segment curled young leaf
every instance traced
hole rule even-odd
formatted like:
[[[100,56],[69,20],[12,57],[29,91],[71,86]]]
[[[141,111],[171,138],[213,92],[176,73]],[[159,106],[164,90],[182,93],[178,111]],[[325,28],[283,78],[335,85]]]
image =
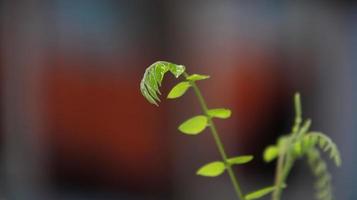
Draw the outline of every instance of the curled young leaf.
[[[230,117],[231,115],[231,110],[224,108],[218,108],[216,109],[212,109],[208,110],[208,115],[211,117],[219,118],[224,119],[226,119]]]
[[[189,76],[185,79],[191,81],[197,81],[207,79],[211,77],[207,75],[195,74],[193,74]]]
[[[173,99],[178,98],[185,94],[185,93],[191,86],[191,84],[189,82],[185,81],[183,82],[181,82],[174,86],[170,92],[169,93],[167,97],[169,99]]]
[[[140,89],[142,94],[149,102],[158,106],[158,102],[160,101],[158,94],[160,95],[161,94],[159,88],[160,87],[163,80],[165,74],[169,71],[177,78],[185,72],[185,68],[183,65],[179,65],[164,61],[158,61],[149,66],[146,70],[140,84]]]
[[[198,170],[196,174],[202,176],[211,177],[215,177],[220,175],[224,172],[226,168],[224,163],[219,161],[217,161],[215,162],[209,163],[205,165]]]
[[[318,138],[314,137],[309,137],[309,135],[305,136],[304,135],[302,142],[303,148],[307,150],[309,150],[309,149],[314,147],[316,144],[318,140]]]
[[[182,132],[189,135],[196,135],[202,132],[206,127],[208,122],[207,117],[203,115],[198,115],[200,116],[196,116],[187,120],[180,125],[178,129]]]
[[[185,67],[183,65],[179,65],[171,63],[169,63],[169,69],[172,74],[177,78],[181,76],[185,71]]]
[[[312,148],[311,150],[307,152],[308,163],[310,167],[310,168],[314,175],[316,180],[315,181],[315,193],[316,199],[325,200],[330,200],[334,199],[334,196],[332,188],[332,180],[331,175],[327,167],[326,163],[320,154],[318,149],[316,148]]]
[[[341,155],[337,146],[331,139],[331,138],[324,134],[320,132],[309,132],[309,133],[305,135],[305,140],[309,140],[309,143],[316,143],[320,148],[326,152],[329,152],[330,157],[334,162],[336,166],[340,166],[342,163]]]
[[[244,156],[239,156],[228,159],[228,163],[231,165],[238,165],[245,164],[253,160],[254,157],[251,155],[242,155]]]

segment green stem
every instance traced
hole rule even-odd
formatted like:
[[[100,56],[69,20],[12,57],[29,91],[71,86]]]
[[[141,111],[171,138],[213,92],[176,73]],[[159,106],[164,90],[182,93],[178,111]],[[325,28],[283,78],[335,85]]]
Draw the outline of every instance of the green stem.
[[[239,183],[233,171],[232,167],[228,163],[228,157],[223,144],[217,130],[215,125],[211,117],[209,116],[208,111],[207,103],[206,103],[200,90],[196,84],[195,81],[190,81],[190,83],[195,93],[198,98],[200,105],[205,115],[207,116],[210,129],[213,137],[217,146],[219,152],[223,160],[226,165],[226,168],[231,181],[234,187],[237,197],[241,200],[245,200],[245,198],[242,191]],[[184,74],[187,79],[188,75],[186,72],[185,74]]]
[[[272,194],[272,199],[275,200],[280,200],[281,192],[281,188],[280,190],[282,180],[283,170],[284,172],[284,167],[285,153],[283,153],[279,155],[276,168],[275,179],[275,189],[273,193]]]
[[[294,161],[289,154],[288,155],[286,148],[280,156],[279,156],[276,170],[275,185],[275,189],[272,195],[272,199],[275,200],[280,200],[281,198],[282,190],[288,176],[292,168]]]
[[[291,135],[290,135],[286,145],[285,143],[282,152],[279,156],[275,174],[275,189],[272,195],[272,200],[279,200],[281,199],[282,187],[283,189],[282,184],[285,183],[288,176],[292,168],[294,161],[295,160],[291,158],[290,150],[289,148],[294,140],[299,136],[300,128],[302,121],[302,113],[301,98],[299,93],[296,93],[294,97],[295,116],[295,120]]]

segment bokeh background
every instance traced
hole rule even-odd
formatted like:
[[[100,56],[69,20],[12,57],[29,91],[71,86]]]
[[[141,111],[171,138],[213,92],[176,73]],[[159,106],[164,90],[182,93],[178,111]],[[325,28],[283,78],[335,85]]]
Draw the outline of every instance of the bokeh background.
[[[234,115],[228,120],[217,122],[230,155],[243,154],[253,154],[256,158],[251,164],[235,168],[245,192],[272,184],[274,165],[262,163],[261,155],[264,147],[275,142],[277,137],[289,131],[293,117],[292,97],[295,91],[300,91],[303,98],[304,116],[313,118],[313,129],[323,131],[335,140],[342,152],[343,166],[339,170],[330,164],[330,169],[334,175],[335,193],[338,200],[357,200],[357,147],[357,78],[357,6],[353,1],[339,0],[301,1],[287,0],[283,1],[175,0],[0,0],[0,77],[1,83],[0,136],[0,198],[8,200],[115,200],[161,200],[234,199],[234,193],[227,176],[211,179],[194,176],[196,169],[206,162],[219,159],[213,140],[208,132],[195,137],[188,137],[179,133],[176,128],[184,119],[200,112],[194,95],[190,92],[178,101],[163,101],[159,108],[149,104],[140,94],[139,83],[145,68],[158,59],[187,65],[189,72],[208,74],[212,76],[210,80],[199,83],[211,107],[230,107]],[[304,162],[300,162],[293,170],[284,199],[313,199],[312,178]],[[171,77],[167,77],[162,89],[165,95],[176,81]]]

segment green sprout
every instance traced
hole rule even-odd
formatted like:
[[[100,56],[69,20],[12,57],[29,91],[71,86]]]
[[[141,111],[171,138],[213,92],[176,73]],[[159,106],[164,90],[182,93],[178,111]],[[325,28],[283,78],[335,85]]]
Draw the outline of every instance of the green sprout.
[[[329,137],[319,132],[310,131],[311,120],[307,120],[302,124],[302,116],[300,94],[295,94],[295,107],[296,115],[294,125],[290,134],[280,137],[276,145],[268,146],[264,152],[263,157],[266,162],[270,162],[277,159],[277,163],[275,179],[273,186],[266,187],[246,194],[243,193],[241,185],[236,175],[233,170],[233,166],[246,164],[253,160],[253,155],[242,155],[231,157],[227,154],[213,119],[226,119],[230,117],[232,113],[228,108],[209,108],[196,82],[211,78],[207,75],[195,74],[187,74],[185,66],[163,61],[158,61],[149,66],[146,70],[140,85],[140,89],[143,96],[152,104],[157,106],[161,96],[160,88],[165,75],[168,71],[177,78],[183,77],[183,80],[173,87],[166,98],[171,99],[176,99],[182,97],[189,89],[193,90],[199,101],[202,113],[196,115],[183,122],[177,129],[185,135],[197,135],[201,133],[206,129],[209,129],[219,152],[221,159],[204,165],[197,170],[196,174],[200,176],[209,177],[216,177],[221,175],[227,173],[233,186],[237,198],[241,200],[251,200],[258,199],[272,193],[272,200],[280,200],[283,189],[286,188],[286,180],[296,160],[300,158],[306,157],[309,165],[313,173],[317,178],[316,185],[316,200],[333,200],[331,177],[325,162],[320,155],[320,151],[328,152],[330,157],[338,167],[341,165],[341,157],[336,145],[332,141]]]
[[[320,132],[310,131],[311,121],[310,119],[305,120],[303,124],[300,94],[296,93],[294,98],[295,106],[295,121],[290,134],[279,137],[277,144],[269,146],[265,149],[263,157],[266,162],[270,162],[277,159],[275,182],[275,189],[272,195],[272,200],[280,200],[282,191],[281,185],[285,185],[285,182],[294,164],[297,159],[306,157],[310,168],[316,178],[315,188],[316,190],[316,200],[330,200],[334,199],[332,189],[331,176],[328,171],[327,166],[320,154],[321,150],[328,153],[330,157],[337,167],[342,164],[340,153],[335,143],[326,135]]]

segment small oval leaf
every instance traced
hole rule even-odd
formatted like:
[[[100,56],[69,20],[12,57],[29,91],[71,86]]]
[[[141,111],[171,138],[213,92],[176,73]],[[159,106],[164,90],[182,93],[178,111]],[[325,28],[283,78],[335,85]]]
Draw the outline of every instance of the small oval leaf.
[[[270,186],[272,187],[267,187],[250,193],[245,196],[245,199],[247,200],[251,200],[258,199],[266,195],[267,195],[275,190],[276,186]],[[279,187],[283,188],[286,188],[286,184],[283,184]]]
[[[278,147],[274,146],[269,146],[265,149],[264,154],[264,161],[266,162],[270,162],[277,158],[279,153],[279,151]]]
[[[247,163],[253,160],[254,157],[251,155],[246,155],[242,156],[235,157],[228,159],[228,163],[231,165],[235,165],[236,163],[236,165],[243,164]]]
[[[207,117],[203,115],[199,115],[189,119],[181,124],[178,129],[182,132],[186,134],[192,135],[196,135],[203,131],[206,127],[208,122]]]
[[[185,94],[185,93],[189,88],[191,85],[190,83],[185,81],[186,82],[181,82],[177,84],[177,85],[173,87],[171,91],[169,93],[167,97],[169,99],[173,99],[178,98]]]
[[[226,168],[224,163],[219,161],[214,162],[210,163],[209,163],[200,168],[197,172],[197,175],[209,177],[215,177],[220,175],[224,172]]]
[[[273,186],[271,187],[264,188],[254,192],[250,193],[245,196],[246,200],[251,200],[258,199],[274,191],[275,189],[275,187]]]
[[[207,79],[211,77],[207,75],[195,74],[191,74],[193,75],[188,76],[186,79],[190,81],[197,81]]]
[[[226,119],[230,117],[231,115],[231,110],[224,108],[219,108],[215,109],[211,109],[208,111],[208,115],[211,117],[219,118],[224,119]]]

